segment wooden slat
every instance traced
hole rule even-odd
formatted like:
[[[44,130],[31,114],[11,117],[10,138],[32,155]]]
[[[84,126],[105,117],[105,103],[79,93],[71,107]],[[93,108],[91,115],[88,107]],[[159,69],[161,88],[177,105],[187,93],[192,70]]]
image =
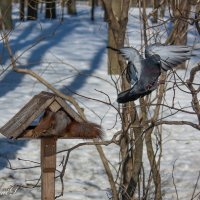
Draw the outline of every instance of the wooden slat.
[[[49,107],[52,112],[57,112],[61,107],[61,105],[56,101],[54,101]]]
[[[33,137],[33,133],[30,129],[29,131],[25,131],[25,132],[22,138],[19,139],[25,139],[23,140],[28,139],[38,139],[47,138],[51,137],[59,139],[84,139],[81,137],[75,137],[67,136],[67,132],[65,136],[58,136],[60,137],[56,136],[48,136],[44,137],[46,136],[39,137],[37,138]]]
[[[32,122],[35,119],[53,102],[55,97],[53,94],[45,92],[41,92],[41,93],[33,97],[17,114],[10,120],[0,129],[0,133],[9,138],[17,138]]]

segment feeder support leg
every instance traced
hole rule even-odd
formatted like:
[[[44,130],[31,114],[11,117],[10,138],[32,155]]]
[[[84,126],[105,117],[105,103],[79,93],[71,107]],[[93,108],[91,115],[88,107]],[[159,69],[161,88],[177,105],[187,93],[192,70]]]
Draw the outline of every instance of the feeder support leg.
[[[44,200],[55,200],[55,180],[56,162],[56,139],[51,137],[47,138],[41,138],[41,199]]]

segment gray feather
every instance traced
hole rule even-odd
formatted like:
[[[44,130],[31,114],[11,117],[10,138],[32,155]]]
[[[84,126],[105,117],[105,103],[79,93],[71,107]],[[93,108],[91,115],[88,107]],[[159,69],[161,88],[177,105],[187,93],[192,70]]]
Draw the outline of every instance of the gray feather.
[[[147,58],[153,55],[159,55],[161,60],[162,66],[163,69],[168,70],[175,67],[179,64],[183,63],[185,61],[190,59],[191,57],[192,56],[197,54],[193,54],[193,48],[189,46],[179,45],[164,45],[157,43],[155,44],[153,44],[146,47],[145,52],[145,57]],[[196,47],[196,49],[199,49],[199,47]]]
[[[142,66],[141,62],[142,62],[143,59],[137,50],[131,47],[124,47],[119,49],[119,53],[128,61],[128,63],[126,71],[126,75],[128,82],[132,84],[133,85],[137,82],[141,74]]]

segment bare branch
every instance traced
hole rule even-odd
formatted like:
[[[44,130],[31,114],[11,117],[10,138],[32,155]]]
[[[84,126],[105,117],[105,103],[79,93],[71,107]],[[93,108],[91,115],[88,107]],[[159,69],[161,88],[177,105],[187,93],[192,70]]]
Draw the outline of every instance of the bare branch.
[[[187,125],[192,127],[198,130],[200,130],[200,125],[192,123],[193,122],[185,121],[161,121],[157,122],[154,122],[154,124],[152,124],[153,126],[164,125],[162,124],[169,125]]]
[[[199,171],[197,179],[195,185],[192,196],[191,200],[194,200],[196,196],[195,194],[198,184],[200,177],[200,171]]]
[[[177,158],[174,162],[173,166],[172,175],[173,184],[175,189],[177,200],[179,200],[178,192],[177,189],[174,176],[175,164],[177,160]]]
[[[195,78],[196,73],[200,71],[200,64],[198,65],[191,70],[189,79],[186,82],[188,86],[189,90],[190,89],[192,96],[192,104],[193,110],[196,112],[198,119],[200,125],[200,107],[199,100],[197,95],[199,91],[199,89],[195,90],[195,89],[192,83],[193,83],[193,82]]]

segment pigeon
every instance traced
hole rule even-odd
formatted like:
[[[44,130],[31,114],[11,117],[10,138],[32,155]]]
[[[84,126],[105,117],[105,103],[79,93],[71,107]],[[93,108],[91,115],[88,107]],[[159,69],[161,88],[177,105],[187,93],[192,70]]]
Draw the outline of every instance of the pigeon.
[[[110,48],[116,51],[124,57],[128,62],[126,70],[126,75],[127,81],[131,84],[131,88],[118,94],[117,103],[125,103],[130,101],[134,101],[141,97],[143,97],[149,94],[158,87],[158,80],[162,70],[166,71],[171,70],[178,65],[189,59],[193,56],[197,56],[196,55],[193,50],[200,49],[200,47],[193,48],[189,46],[181,45],[167,45],[156,43],[145,47],[145,59],[139,52],[139,51],[134,48],[130,47],[125,47],[118,49]]]
[[[139,76],[140,74],[138,81],[134,83],[134,84],[130,89],[120,93],[118,96],[118,100],[117,98],[118,103],[125,103],[129,101],[134,101],[141,97],[145,97],[144,96],[149,94],[154,90],[157,88],[157,81],[161,73],[160,60],[159,56],[155,55],[153,55],[146,59],[142,59],[141,61],[141,65],[142,67],[138,74]],[[129,76],[133,76],[131,75],[129,74]]]

